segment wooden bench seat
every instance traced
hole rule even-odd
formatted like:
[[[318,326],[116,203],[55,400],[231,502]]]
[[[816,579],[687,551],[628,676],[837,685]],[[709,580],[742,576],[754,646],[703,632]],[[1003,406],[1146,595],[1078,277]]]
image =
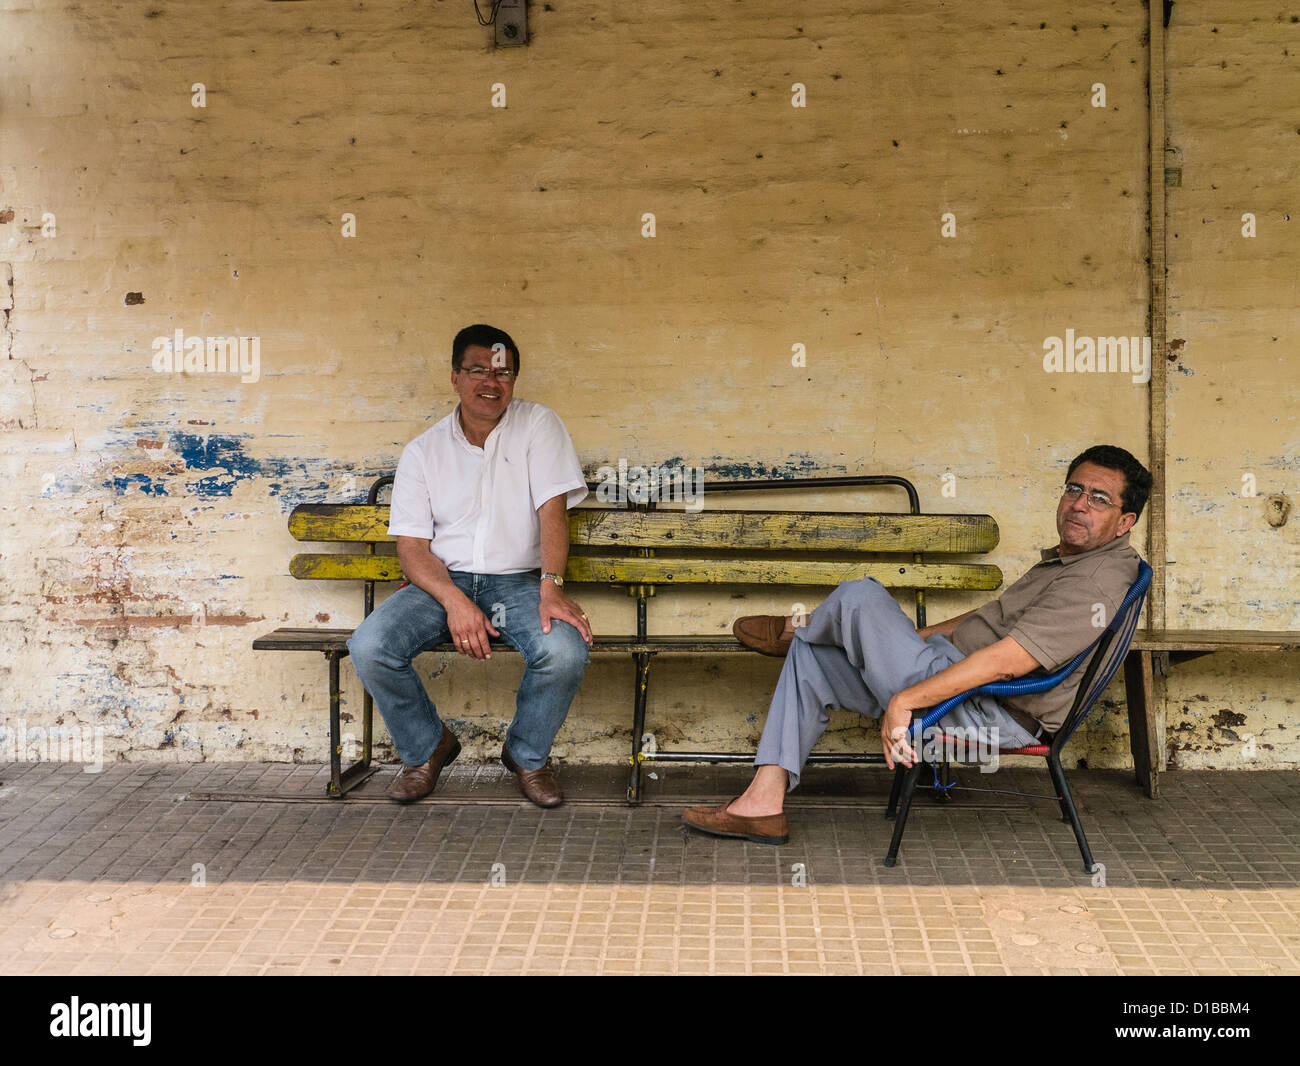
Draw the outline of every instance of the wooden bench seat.
[[[1133,648],[1150,652],[1170,652],[1171,662],[1185,661],[1218,651],[1257,652],[1276,652],[1300,650],[1300,631],[1267,631],[1140,629],[1135,634]]]

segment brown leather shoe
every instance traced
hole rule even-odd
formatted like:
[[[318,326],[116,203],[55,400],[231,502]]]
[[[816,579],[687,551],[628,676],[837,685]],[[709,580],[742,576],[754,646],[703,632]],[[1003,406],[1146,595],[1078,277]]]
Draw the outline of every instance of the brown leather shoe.
[[[766,616],[760,615],[740,617],[733,624],[733,633],[740,642],[766,655],[777,657],[785,657],[792,642],[792,638],[782,636],[787,620],[785,616]]]
[[[560,805],[564,798],[562,790],[555,778],[550,759],[542,768],[535,770],[525,770],[518,767],[512,760],[503,745],[501,760],[507,769],[515,773],[524,796],[536,805],[543,808],[552,808]]]
[[[433,792],[442,768],[455,760],[461,749],[458,739],[444,723],[442,738],[429,760],[419,766],[404,765],[387,790],[388,797],[400,803],[414,802]]]
[[[733,800],[718,807],[688,807],[682,815],[683,822],[695,828],[715,836],[745,839],[752,842],[774,845],[782,845],[788,842],[788,822],[784,812],[774,815],[755,817],[746,817],[733,814],[728,809]]]

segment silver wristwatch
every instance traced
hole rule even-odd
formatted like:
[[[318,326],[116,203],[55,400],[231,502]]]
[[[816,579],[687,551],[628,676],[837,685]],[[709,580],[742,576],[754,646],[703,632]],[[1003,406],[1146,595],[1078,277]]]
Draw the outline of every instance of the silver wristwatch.
[[[564,584],[564,580],[560,574],[552,572],[543,572],[541,575],[541,580],[552,580],[556,586],[562,589]]]

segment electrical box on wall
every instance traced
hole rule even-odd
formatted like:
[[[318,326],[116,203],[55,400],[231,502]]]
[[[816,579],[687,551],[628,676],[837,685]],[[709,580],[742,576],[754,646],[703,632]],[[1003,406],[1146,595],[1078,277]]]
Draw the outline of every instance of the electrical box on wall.
[[[495,44],[499,46],[527,45],[526,0],[499,0],[495,20]]]

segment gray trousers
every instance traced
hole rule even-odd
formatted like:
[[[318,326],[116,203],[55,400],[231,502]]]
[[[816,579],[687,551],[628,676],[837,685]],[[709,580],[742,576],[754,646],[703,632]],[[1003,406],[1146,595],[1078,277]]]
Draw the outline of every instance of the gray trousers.
[[[945,637],[935,634],[924,640],[887,590],[873,578],[843,583],[813,612],[806,627],[797,628],[770,706],[754,765],[775,764],[789,772],[789,790],[797,786],[804,763],[829,721],[828,709],[838,707],[880,719],[894,694],[939,672],[966,657]],[[996,738],[996,746],[1010,748],[1036,743],[1035,739],[990,696],[976,696],[953,709],[942,720],[943,727],[983,728]]]

